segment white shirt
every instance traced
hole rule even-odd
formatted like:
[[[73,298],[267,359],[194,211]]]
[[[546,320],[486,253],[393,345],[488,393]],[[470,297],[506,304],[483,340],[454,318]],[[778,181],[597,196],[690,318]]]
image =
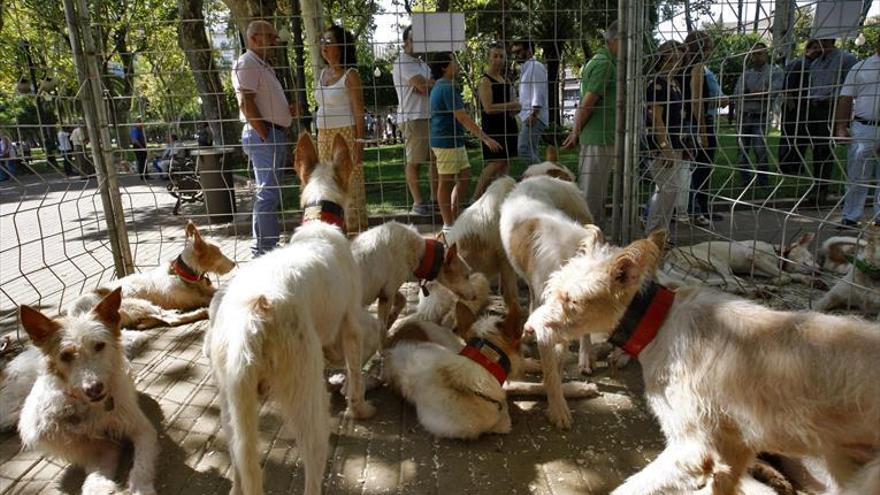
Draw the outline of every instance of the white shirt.
[[[429,96],[418,93],[410,82],[414,76],[421,76],[427,80],[431,80],[431,70],[425,62],[404,52],[400,54],[393,67],[392,76],[398,100],[398,122],[402,123],[411,120],[430,118],[430,107]]]
[[[75,127],[70,136],[70,140],[74,146],[82,147],[84,143],[84,137],[83,132],[81,127]]]
[[[65,152],[69,152],[72,148],[70,138],[70,134],[63,130],[59,130],[57,134],[58,146],[60,151]]]
[[[549,124],[548,93],[548,76],[545,66],[533,58],[522,64],[519,89],[519,101],[522,107],[519,116],[523,122],[531,115],[533,107],[540,107],[537,117],[544,124]]]
[[[349,68],[344,73],[335,83],[325,86],[322,81],[323,75],[319,79],[315,89],[315,98],[318,105],[318,110],[316,114],[316,124],[318,129],[333,129],[356,126],[351,106],[351,101],[346,82],[348,74],[354,68]]]
[[[243,105],[243,92],[253,92],[255,101],[259,114],[264,120],[285,128],[290,126],[292,119],[287,101],[284,95],[283,88],[278,80],[272,67],[249,50],[239,57],[232,69],[232,82],[237,96],[240,109]],[[244,114],[241,110],[239,115],[241,122],[248,122]]]
[[[880,55],[875,54],[868,58],[855,64],[848,73],[840,93],[841,96],[848,96],[853,98],[853,113],[855,117],[871,121],[880,121]]]

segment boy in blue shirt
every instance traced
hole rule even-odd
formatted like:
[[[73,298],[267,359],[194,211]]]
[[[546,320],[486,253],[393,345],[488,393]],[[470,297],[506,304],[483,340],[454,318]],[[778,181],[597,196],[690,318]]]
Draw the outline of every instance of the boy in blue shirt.
[[[430,135],[430,145],[437,160],[437,170],[439,176],[437,198],[443,221],[443,233],[447,234],[459,212],[461,198],[468,196],[471,176],[470,167],[465,146],[464,133],[465,129],[483,141],[490,150],[498,151],[502,148],[499,143],[484,133],[465,110],[460,91],[455,86],[453,80],[460,69],[451,52],[435,54],[429,64],[435,83],[430,94],[430,112],[431,116]]]

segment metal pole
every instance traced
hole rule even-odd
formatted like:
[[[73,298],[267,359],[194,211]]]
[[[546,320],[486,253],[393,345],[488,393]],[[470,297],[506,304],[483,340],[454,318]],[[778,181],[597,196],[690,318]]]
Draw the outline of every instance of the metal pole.
[[[90,29],[88,7],[85,0],[77,0],[76,7],[73,0],[63,0],[74,62],[82,88],[80,92],[89,140],[92,145],[92,154],[98,179],[98,186],[101,196],[117,277],[121,278],[134,272],[125,223],[116,170],[112,163],[111,143],[108,129],[106,110],[101,103],[101,73],[96,57],[97,50]]]
[[[627,140],[626,123],[627,96],[628,92],[626,83],[629,39],[629,27],[627,20],[630,1],[625,0],[618,0],[618,19],[619,41],[616,72],[616,133],[615,144],[616,164],[613,171],[612,192],[611,238],[620,243],[624,242],[622,219],[626,216],[626,207],[621,200],[621,195],[623,191],[624,165],[626,157]]]
[[[641,91],[628,91],[626,101],[626,107],[624,112],[625,126],[628,131],[626,135],[622,172],[623,210],[621,243],[628,243],[640,234],[637,217],[638,209],[638,190],[637,163],[639,156],[639,138],[644,122],[642,116]],[[627,31],[627,57],[626,72],[628,80],[624,83],[635,88],[640,88],[642,42],[641,37],[644,26],[644,11],[646,2],[640,1],[627,6],[626,15]]]

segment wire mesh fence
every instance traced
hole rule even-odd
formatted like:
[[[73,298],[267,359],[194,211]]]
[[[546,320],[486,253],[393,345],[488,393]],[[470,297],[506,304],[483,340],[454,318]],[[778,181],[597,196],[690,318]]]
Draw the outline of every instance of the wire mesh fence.
[[[858,209],[866,192],[869,207],[878,187],[874,178],[876,82],[869,63],[877,45],[870,2],[855,2],[855,22],[844,7],[828,13],[827,2],[744,1],[716,4],[709,2],[512,1],[464,2],[374,2],[145,0],[141,2],[6,0],[0,46],[9,65],[0,82],[4,181],[0,183],[0,292],[3,329],[13,328],[18,303],[58,307],[85,289],[175,256],[182,248],[184,218],[206,226],[236,261],[245,261],[287,237],[299,223],[302,211],[292,159],[298,132],[310,132],[326,159],[335,134],[343,134],[363,173],[352,187],[364,193],[348,211],[350,234],[393,217],[437,231],[454,220],[455,201],[465,208],[497,174],[520,176],[527,165],[543,160],[548,145],[558,148],[558,162],[573,171],[602,227],[622,242],[652,228],[670,227],[676,254],[665,267],[673,277],[717,283],[726,289],[764,295],[773,305],[808,307],[850,270],[838,251],[858,255],[875,217]],[[847,137],[836,137],[840,95],[851,90],[856,114]],[[716,261],[740,253],[726,241],[741,241],[749,258],[735,277]],[[795,279],[761,271],[755,258],[765,255]],[[807,232],[816,236],[804,249],[816,261],[812,267],[793,246]],[[683,248],[707,241],[714,243],[708,261]],[[853,83],[845,81],[855,60],[865,60]],[[451,174],[466,178],[453,196]],[[247,29],[254,19],[269,21],[264,29]],[[460,109],[475,125],[473,129],[454,115]],[[281,100],[272,101],[267,84],[278,89]],[[822,269],[830,253],[838,270]],[[821,39],[838,38],[836,51]],[[875,295],[868,282],[852,282]]]

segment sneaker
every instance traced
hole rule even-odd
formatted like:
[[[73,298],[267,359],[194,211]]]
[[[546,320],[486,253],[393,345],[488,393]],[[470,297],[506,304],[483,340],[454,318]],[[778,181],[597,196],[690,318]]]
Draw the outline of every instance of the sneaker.
[[[712,225],[712,221],[708,217],[704,215],[699,215],[694,217],[692,221],[696,225],[700,227],[708,228]]]
[[[677,223],[681,223],[684,224],[689,223],[691,219],[688,215],[684,214],[680,215],[678,215],[674,216],[672,220]]]
[[[432,209],[430,205],[426,204],[414,204],[410,211],[410,215],[417,216],[430,216],[432,213]]]
[[[851,228],[855,229],[859,228],[859,222],[855,221],[845,218],[843,218],[840,223],[840,227],[838,228]]]

